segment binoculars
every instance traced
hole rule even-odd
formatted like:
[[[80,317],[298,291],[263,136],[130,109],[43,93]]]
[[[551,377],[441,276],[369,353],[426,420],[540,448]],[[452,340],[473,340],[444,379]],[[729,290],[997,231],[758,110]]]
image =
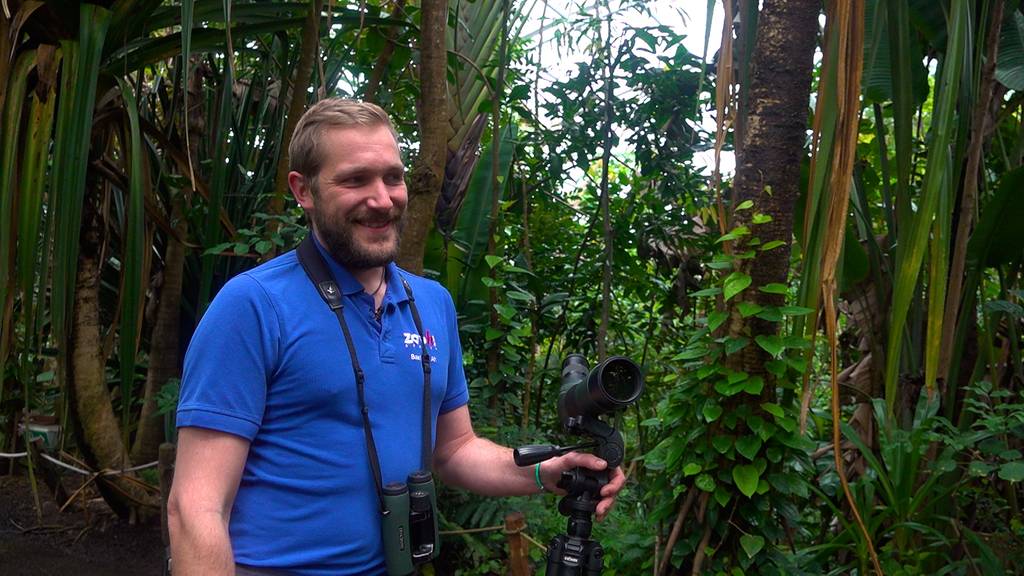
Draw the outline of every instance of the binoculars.
[[[386,484],[383,488],[385,512],[382,521],[383,539],[388,576],[405,576],[413,574],[416,566],[432,561],[439,555],[440,543],[437,521],[435,484],[429,471],[421,470],[408,475],[407,482],[394,482]]]

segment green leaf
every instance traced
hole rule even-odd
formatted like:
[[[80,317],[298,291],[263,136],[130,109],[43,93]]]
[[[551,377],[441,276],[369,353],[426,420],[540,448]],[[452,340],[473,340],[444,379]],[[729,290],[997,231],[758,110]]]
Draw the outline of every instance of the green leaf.
[[[725,351],[728,356],[746,347],[749,343],[750,339],[746,337],[731,337],[725,341]]]
[[[506,304],[499,303],[494,305],[494,309],[498,312],[501,317],[507,320],[511,320],[513,318],[518,314],[517,310],[513,307]]]
[[[753,435],[749,436],[744,436],[736,440],[735,445],[738,452],[749,460],[753,461],[763,444],[762,440],[757,435]]]
[[[749,498],[754,494],[758,487],[760,474],[758,472],[756,467],[752,465],[737,465],[732,470],[732,477],[737,487],[743,494]]]
[[[218,255],[226,251],[226,250],[235,244],[231,242],[218,244],[204,251],[202,255]]]
[[[751,395],[760,395],[764,387],[764,380],[762,376],[755,376],[746,381],[742,386],[742,390]]]
[[[490,327],[488,327],[485,332],[485,339],[488,341],[492,341],[502,337],[504,334],[503,332]]]
[[[798,316],[810,314],[814,312],[814,310],[810,308],[798,306],[784,306],[779,308],[780,312],[785,315],[790,316]]]
[[[783,340],[780,336],[774,335],[759,335],[755,337],[756,343],[768,353],[777,358],[781,354],[784,349]]]
[[[773,220],[772,216],[765,214],[759,214],[754,215],[752,219],[752,223],[756,225],[764,224],[772,221]]]
[[[679,353],[672,357],[672,359],[677,361],[682,360],[692,360],[704,357],[708,354],[707,348],[699,344],[693,347],[684,349]]]
[[[702,414],[707,422],[712,422],[718,419],[723,412],[723,408],[715,402],[706,402],[702,410]]]
[[[782,407],[774,403],[769,402],[761,404],[761,408],[765,411],[777,418],[781,418],[785,416],[785,413]]]
[[[725,311],[715,311],[708,315],[708,327],[712,332],[718,329],[725,320],[727,319],[728,315]]]
[[[1024,14],[1014,10],[1004,18],[1000,33],[999,52],[996,61],[996,67],[995,78],[1006,87],[1016,91],[1024,91]]]
[[[532,294],[518,290],[514,290],[507,293],[507,295],[510,299],[527,302],[534,301],[534,297]]]
[[[1018,304],[1002,300],[986,301],[982,308],[989,313],[1000,312],[1011,316],[1018,319],[1024,316],[1024,307],[1022,307]]]
[[[723,288],[726,302],[745,289],[751,284],[752,280],[750,276],[741,272],[737,271],[732,273],[725,279]]]
[[[811,347],[810,341],[801,336],[787,336],[782,339],[783,345],[787,348],[806,350]]]
[[[727,375],[727,380],[729,384],[734,384],[745,381],[749,378],[748,374],[744,372],[733,371],[729,371]]]
[[[734,210],[739,211],[746,210],[752,208],[754,204],[753,201],[748,199],[740,203]]]
[[[722,486],[718,486],[714,492],[714,497],[719,506],[723,507],[728,503],[731,498],[731,493]]]
[[[773,294],[780,294],[784,295],[788,293],[788,288],[785,284],[777,283],[770,283],[758,288],[761,292]]]
[[[764,310],[757,314],[758,318],[771,322],[782,322],[784,318],[779,307],[773,306],[767,306]]]
[[[1013,482],[1018,482],[1024,479],[1024,461],[1017,461],[1013,462],[1009,462],[1002,465],[999,470],[998,475],[1001,479]]]
[[[785,242],[780,240],[774,240],[766,243],[759,247],[759,251],[766,251],[785,245]]]
[[[771,486],[781,493],[787,495],[794,495],[806,498],[808,494],[808,487],[807,482],[797,475],[792,473],[776,473],[768,475],[767,479]]]
[[[708,474],[702,474],[696,478],[695,484],[699,489],[705,492],[714,492],[716,485],[715,480]]]
[[[761,536],[749,534],[744,534],[740,539],[741,545],[748,557],[749,558],[754,558],[763,548],[766,540]]]
[[[968,471],[971,476],[980,477],[984,477],[991,473],[995,468],[995,466],[981,461],[972,461],[968,468]]]
[[[759,478],[758,485],[756,491],[757,495],[764,495],[769,491],[771,487],[767,480],[763,478]]]
[[[692,461],[684,466],[683,471],[684,476],[691,476],[700,473],[703,469],[701,465]]]
[[[787,364],[784,360],[773,359],[765,363],[765,368],[772,374],[780,378],[784,378],[787,370]]]
[[[493,268],[502,261],[502,258],[498,256],[489,254],[484,256],[484,260],[485,260],[489,268]]]
[[[713,288],[708,288],[697,291],[690,294],[691,297],[704,297],[715,296],[722,293],[721,288],[715,287],[711,287]]]
[[[745,226],[740,226],[722,236],[717,240],[715,244],[738,239],[742,237],[750,234],[749,228]]]
[[[738,304],[738,308],[742,316],[742,317],[746,318],[762,311],[763,307],[756,303],[744,301]]]
[[[717,435],[712,440],[712,444],[716,451],[722,454],[726,453],[733,447],[733,439],[731,436],[723,435]]]
[[[742,385],[730,384],[727,380],[723,380],[716,383],[714,386],[715,391],[724,396],[730,397],[735,395],[742,390]]]

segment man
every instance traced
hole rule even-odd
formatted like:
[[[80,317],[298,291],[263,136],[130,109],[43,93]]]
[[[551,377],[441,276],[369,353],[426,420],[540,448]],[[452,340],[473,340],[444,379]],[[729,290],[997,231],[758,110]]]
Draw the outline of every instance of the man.
[[[601,470],[606,464],[594,455],[575,453],[545,462],[537,469],[515,467],[510,450],[474,435],[467,404],[468,398],[453,302],[442,286],[399,269],[394,263],[407,196],[396,134],[386,114],[376,105],[329,98],[311,107],[298,122],[289,150],[291,192],[308,217],[316,245],[344,294],[343,315],[365,379],[365,401],[371,433],[365,435],[352,362],[340,324],[303,270],[294,250],[235,278],[224,286],[201,321],[187,353],[178,416],[179,431],[176,470],[168,511],[175,576],[242,574],[380,574],[385,572],[378,495],[367,437],[372,435],[382,482],[404,481],[408,474],[420,468],[424,379],[421,344],[431,357],[430,382],[433,471],[447,484],[494,496],[523,495],[553,489],[562,471],[578,466]],[[625,479],[620,469],[614,470],[596,511],[599,519],[606,514]],[[419,335],[412,313],[416,307],[424,333]],[[411,302],[402,280],[407,281],[415,302]]]

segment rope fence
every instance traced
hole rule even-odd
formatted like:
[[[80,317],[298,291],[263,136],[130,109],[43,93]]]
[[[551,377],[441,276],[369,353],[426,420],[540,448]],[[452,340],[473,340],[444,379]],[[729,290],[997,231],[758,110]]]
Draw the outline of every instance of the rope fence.
[[[537,547],[546,553],[547,546],[531,536],[525,530],[525,524],[522,528],[510,529],[506,524],[483,527],[453,530],[442,530],[438,532],[442,536],[453,536],[494,532],[501,531],[507,535],[512,534],[517,534],[523,537],[530,543]]]
[[[116,476],[140,470],[154,467],[158,465],[158,461],[154,461],[149,463],[117,470],[109,469],[105,469],[97,472],[85,470],[71,465],[51,456],[44,452],[40,452],[39,456],[52,463],[63,468],[81,475],[88,476]],[[9,459],[17,459],[29,456],[28,452],[6,453],[0,452],[0,458]]]
[[[165,459],[161,446],[161,457],[165,462],[157,461],[118,470],[106,469],[99,471],[89,471],[88,466],[62,451],[59,455],[71,460],[79,466],[70,464],[49,454],[41,447],[22,452],[0,452],[0,459],[41,458],[54,465],[74,473],[89,477],[87,481],[72,494],[59,499],[64,501],[60,509],[62,511],[90,484],[99,477],[116,476],[140,470],[159,466],[161,473],[161,504],[166,507],[166,494],[170,485],[170,476],[173,472],[173,445],[169,445],[169,454]],[[441,536],[457,536],[501,531],[506,537],[509,551],[509,575],[514,576],[527,576],[531,573],[529,561],[529,545],[535,546],[546,554],[547,550],[546,546],[526,532],[526,517],[520,512],[513,512],[506,515],[504,524],[482,527],[440,531]],[[162,514],[162,524],[166,522],[166,516]],[[166,525],[162,528],[166,532]]]

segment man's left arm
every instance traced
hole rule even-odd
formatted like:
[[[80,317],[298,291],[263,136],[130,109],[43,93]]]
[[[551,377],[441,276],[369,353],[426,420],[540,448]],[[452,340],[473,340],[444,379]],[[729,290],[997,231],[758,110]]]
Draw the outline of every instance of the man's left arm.
[[[487,496],[513,496],[539,493],[539,488],[536,483],[534,466],[520,467],[514,463],[512,449],[498,445],[484,438],[478,437],[473,430],[468,407],[464,405],[438,416],[433,464],[434,469],[446,484],[462,488]],[[579,466],[595,470],[603,470],[607,465],[605,461],[592,454],[573,452],[541,463],[541,480],[547,490],[560,494],[565,494],[556,485],[563,471]],[[596,509],[597,520],[602,520],[614,503],[615,497],[625,483],[625,476],[619,466],[610,473],[609,483],[600,490],[602,498]]]

